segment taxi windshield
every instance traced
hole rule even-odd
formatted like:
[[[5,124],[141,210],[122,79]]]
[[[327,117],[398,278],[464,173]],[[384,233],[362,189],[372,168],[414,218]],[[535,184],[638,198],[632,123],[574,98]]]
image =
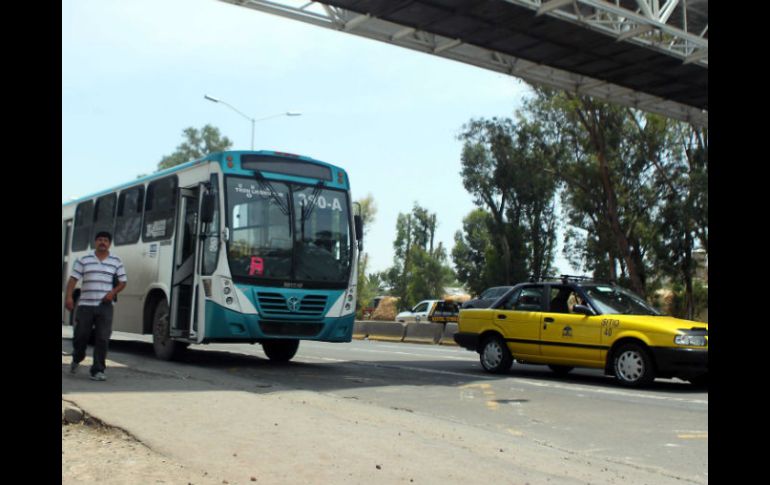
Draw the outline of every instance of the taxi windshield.
[[[644,299],[628,291],[618,287],[606,285],[597,285],[589,286],[587,285],[583,287],[586,294],[600,313],[605,314],[655,315],[660,315],[662,314],[648,304]]]

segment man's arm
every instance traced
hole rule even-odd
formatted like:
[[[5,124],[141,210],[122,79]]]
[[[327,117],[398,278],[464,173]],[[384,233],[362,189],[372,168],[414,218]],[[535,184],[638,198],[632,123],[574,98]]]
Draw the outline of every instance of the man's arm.
[[[109,291],[102,301],[108,302],[112,302],[115,298],[119,292],[120,292],[126,287],[127,281],[125,270],[121,261],[119,266],[116,271],[115,278],[117,279],[117,283],[110,292]]]
[[[108,302],[110,302],[114,300],[118,293],[122,291],[126,286],[126,282],[119,282],[111,291],[106,294],[103,300],[103,301]]]
[[[73,293],[74,289],[77,284],[78,280],[71,276],[68,281],[66,289],[66,297],[65,306],[68,311],[73,311],[74,307]]]

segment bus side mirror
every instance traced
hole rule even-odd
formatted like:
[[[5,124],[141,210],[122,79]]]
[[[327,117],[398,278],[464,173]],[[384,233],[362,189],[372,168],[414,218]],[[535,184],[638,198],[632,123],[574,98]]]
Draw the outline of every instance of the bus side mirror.
[[[208,224],[213,222],[214,214],[216,205],[216,201],[213,194],[207,192],[203,197],[201,204],[201,215],[200,213],[201,223]]]
[[[363,221],[361,216],[359,215],[355,215],[354,218],[355,232],[356,238],[359,242],[363,240]]]

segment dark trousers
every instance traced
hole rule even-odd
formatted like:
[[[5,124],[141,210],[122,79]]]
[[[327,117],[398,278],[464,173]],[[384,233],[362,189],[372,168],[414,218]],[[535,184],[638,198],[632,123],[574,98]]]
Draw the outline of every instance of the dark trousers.
[[[90,370],[91,376],[106,370],[106,358],[109,340],[112,332],[113,303],[103,303],[98,306],[79,306],[76,312],[73,345],[73,361],[79,363],[86,357],[87,344],[93,331],[94,333],[93,365]]]

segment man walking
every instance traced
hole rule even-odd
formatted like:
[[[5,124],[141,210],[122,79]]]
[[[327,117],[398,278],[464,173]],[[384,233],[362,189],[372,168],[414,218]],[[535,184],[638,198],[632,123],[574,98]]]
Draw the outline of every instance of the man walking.
[[[65,307],[70,311],[74,309],[73,291],[78,281],[82,279],[82,285],[77,312],[74,319],[75,323],[73,343],[73,359],[69,372],[76,373],[80,362],[85,358],[87,346],[92,331],[95,331],[93,361],[90,371],[92,380],[105,381],[106,359],[108,344],[112,329],[113,303],[117,294],[126,287],[127,278],[121,258],[110,254],[111,234],[103,230],[95,235],[95,251],[76,260],[67,287]],[[119,282],[113,287],[114,278]]]

